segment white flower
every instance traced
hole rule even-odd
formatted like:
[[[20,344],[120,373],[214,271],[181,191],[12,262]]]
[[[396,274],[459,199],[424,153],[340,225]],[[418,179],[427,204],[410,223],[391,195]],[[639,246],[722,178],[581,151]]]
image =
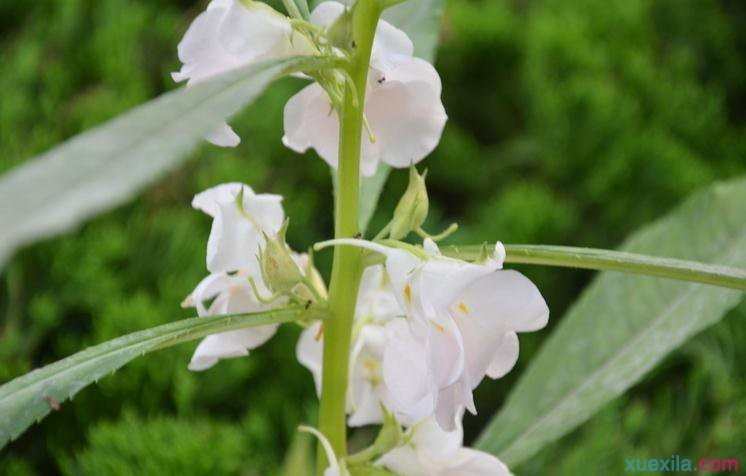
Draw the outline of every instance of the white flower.
[[[442,256],[431,239],[425,241],[426,259],[405,251],[358,240],[334,240],[339,244],[350,244],[375,250],[386,255],[386,269],[396,296],[407,315],[407,320],[393,320],[386,325],[386,343],[383,356],[383,379],[390,399],[386,404],[402,423],[410,425],[433,414],[444,429],[452,430],[455,414],[463,407],[476,414],[472,392],[485,376],[500,378],[512,368],[518,357],[518,342],[516,333],[538,330],[547,324],[548,309],[540,293],[532,283],[518,272],[501,270],[504,251],[499,243],[493,258],[482,264],[472,264]]]
[[[296,54],[310,53],[310,46],[300,35],[294,34],[288,18],[261,2],[248,0],[212,0],[206,10],[195,18],[178,46],[178,56],[183,65],[180,71],[172,74],[174,80],[179,82],[187,80],[190,85],[253,62]],[[241,140],[228,125],[224,123],[219,125],[205,138],[216,145],[227,147],[235,147]]]
[[[365,113],[374,141],[367,134],[363,135],[362,146],[361,173],[367,176],[374,175],[380,160],[394,167],[407,167],[428,155],[437,145],[447,118],[441,100],[441,81],[435,69],[426,61],[413,57],[413,44],[404,32],[381,20],[376,30],[367,83]],[[311,147],[332,167],[338,166],[339,121],[326,92],[316,83],[308,86],[291,98],[285,106],[283,144],[301,154]],[[311,15],[311,22],[327,28],[346,8],[338,2],[328,1],[318,5]]]
[[[511,474],[508,468],[497,458],[489,454],[468,448],[463,447],[463,432],[460,412],[455,418],[453,425],[455,430],[447,433],[431,418],[425,420],[411,428],[411,434],[408,443],[396,448],[385,454],[376,463],[402,476],[507,476]]]
[[[237,183],[227,183],[209,189],[196,195],[191,203],[193,207],[202,211],[213,217],[213,221],[207,248],[207,269],[211,272],[215,273],[245,269],[258,269],[257,254],[265,241],[264,234],[273,235],[277,233],[284,220],[284,212],[281,204],[282,196],[270,194],[255,194],[248,185]],[[242,199],[239,204],[238,200],[240,194]]]
[[[199,316],[206,316],[264,311],[271,307],[259,302],[248,279],[253,279],[260,293],[268,295],[269,291],[263,280],[258,259],[259,247],[265,243],[264,233],[275,234],[279,230],[284,219],[280,195],[255,194],[249,186],[239,183],[226,183],[206,190],[196,195],[191,203],[193,207],[214,217],[207,248],[207,267],[211,274],[201,281],[195,289],[182,303],[182,307],[196,307]],[[203,339],[197,348],[189,365],[190,370],[198,371],[210,368],[220,359],[249,355],[248,351],[261,345],[275,334],[278,324],[271,324],[210,335]],[[294,256],[301,264],[305,258],[301,256]],[[283,302],[279,301],[273,307]]]
[[[402,311],[392,293],[381,265],[367,268],[361,281],[357,305],[353,341],[350,359],[350,379],[347,400],[348,425],[354,427],[381,423],[383,418],[381,405],[389,400],[388,391],[382,379],[382,359],[386,341],[384,327],[385,323],[401,315]],[[323,331],[320,322],[316,322],[302,333],[297,345],[296,354],[299,362],[312,372],[317,392],[321,394],[321,384],[323,345]]]
[[[212,274],[202,280],[191,294],[182,302],[182,307],[196,307],[199,316],[204,316],[256,312],[268,309],[268,307],[258,302],[248,281],[249,276],[254,278],[260,288],[264,287],[259,274],[244,270],[234,274],[220,273]],[[202,340],[195,351],[189,364],[189,369],[193,371],[205,370],[216,364],[220,359],[247,356],[249,350],[260,346],[273,336],[279,324],[266,325],[209,335]],[[207,309],[204,303],[211,300],[212,302]]]

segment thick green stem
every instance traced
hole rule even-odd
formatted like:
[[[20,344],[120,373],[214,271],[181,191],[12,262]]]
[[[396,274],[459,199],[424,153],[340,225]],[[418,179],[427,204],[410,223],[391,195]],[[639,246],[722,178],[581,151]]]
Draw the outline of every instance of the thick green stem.
[[[319,430],[328,438],[337,456],[346,456],[346,425],[345,410],[351,337],[357,294],[362,271],[360,250],[350,247],[335,248],[329,296],[329,305],[331,317],[324,325],[322,388],[319,416]],[[356,88],[347,87],[340,117],[340,139],[337,178],[338,187],[335,204],[335,238],[353,237],[359,233],[358,224],[361,140],[363,129],[363,116],[368,69],[375,31],[381,11],[377,0],[358,0],[354,6],[352,18],[352,46],[354,53],[348,70]],[[319,475],[328,464],[323,451],[320,447],[317,453]]]

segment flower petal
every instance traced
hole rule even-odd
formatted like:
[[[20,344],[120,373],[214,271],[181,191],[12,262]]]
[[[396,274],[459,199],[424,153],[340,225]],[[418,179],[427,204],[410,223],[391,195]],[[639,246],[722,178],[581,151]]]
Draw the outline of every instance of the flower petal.
[[[251,2],[248,6],[240,1],[232,1],[219,27],[218,34],[218,40],[225,51],[232,55],[242,64],[266,57],[284,55],[290,48],[290,36],[292,31],[289,21],[269,6],[260,2]]]
[[[366,116],[379,147],[380,159],[394,167],[407,167],[418,162],[434,150],[440,140],[447,118],[440,96],[441,88],[440,79],[432,65],[421,59],[410,57],[401,57],[391,63],[391,67],[382,70],[370,84],[366,102]]]
[[[220,147],[235,147],[239,145],[241,141],[240,137],[239,137],[227,123],[222,123],[217,128],[205,135],[205,139],[209,142]]]
[[[465,290],[461,298],[470,311],[470,320],[478,322],[482,329],[498,327],[504,331],[527,332],[543,328],[548,322],[549,310],[540,292],[530,280],[517,271],[511,270],[505,270],[492,273],[476,281]]]
[[[336,169],[338,156],[339,121],[326,93],[317,83],[313,83],[300,91],[287,102],[284,109],[284,134],[282,141],[285,146],[299,153],[303,153],[310,148],[314,148],[320,157],[332,167]]]
[[[381,406],[381,402],[375,390],[369,382],[362,382],[355,387],[356,392],[352,399],[355,405],[348,419],[348,426],[353,427],[357,427],[381,423],[383,420],[383,414]]]
[[[455,322],[450,317],[436,322],[431,322],[426,348],[430,367],[436,385],[440,388],[444,388],[456,382],[463,372],[464,364],[464,343],[460,332]]]
[[[183,65],[181,71],[173,74],[175,81],[181,81],[189,79],[191,84],[234,67],[234,61],[222,51],[217,41],[217,32],[224,15],[227,9],[221,6],[215,6],[198,15],[189,27],[178,46],[178,56]]]
[[[406,33],[384,20],[380,20],[377,26],[371,57],[371,66],[375,68],[380,68],[388,66],[388,59],[398,56],[412,56],[414,52],[414,47],[413,43]]]
[[[463,428],[462,423],[463,413],[463,409],[459,409],[454,415],[452,420],[449,426],[454,429],[451,431],[444,430],[436,421],[434,418],[428,418],[417,424],[414,428],[412,435],[412,444],[416,447],[418,452],[431,457],[427,459],[440,460],[448,460],[458,452],[463,443]]]
[[[204,305],[204,302],[214,298],[229,286],[231,281],[229,276],[224,273],[217,273],[209,275],[205,278],[197,285],[192,293],[182,302],[182,307],[196,307],[199,316],[209,315]]]
[[[410,446],[400,446],[384,454],[376,463],[376,465],[383,466],[396,474],[410,476],[432,476],[427,467],[422,464],[414,448]]]
[[[509,372],[514,366],[518,359],[519,353],[519,342],[517,334],[513,332],[509,332],[504,335],[502,340],[496,350],[493,357],[486,370],[486,374],[493,379],[501,378]]]
[[[324,28],[331,26],[344,11],[346,7],[342,3],[335,1],[326,1],[318,4],[311,13],[309,18],[310,22]]]
[[[441,474],[471,476],[509,476],[512,474],[506,465],[493,455],[469,448],[461,448],[447,469]]]
[[[256,255],[262,238],[252,222],[244,216],[235,202],[223,202],[218,205],[219,210],[214,218],[207,246],[207,269],[213,273],[227,271],[234,271],[239,269],[251,267],[256,261]]]
[[[296,357],[301,365],[305,367],[312,373],[317,395],[321,395],[322,382],[323,342],[321,332],[322,322],[315,322],[301,333],[301,335],[296,346]]]
[[[238,182],[232,182],[215,186],[195,195],[191,204],[193,208],[200,210],[213,217],[219,212],[219,203],[234,201],[240,191],[243,187],[245,193],[254,193],[249,186]]]
[[[434,408],[432,378],[428,364],[424,344],[415,339],[404,319],[395,319],[386,324],[386,333],[388,341],[383,357],[383,377],[391,399],[392,410],[407,416],[407,418],[416,420],[431,414]]]
[[[471,389],[467,382],[468,378],[463,377],[453,384],[439,390],[435,412],[435,420],[442,429],[448,432],[454,431],[456,427],[456,422],[460,421],[460,416],[465,408],[469,410],[472,414],[476,414],[476,410]]]
[[[270,236],[276,234],[280,229],[285,218],[284,211],[281,203],[283,199],[282,195],[270,194],[254,194],[251,192],[243,194],[243,206],[244,212],[250,216],[261,228],[260,233],[265,233]]]
[[[281,203],[282,197],[278,195],[266,194],[254,194],[250,187],[239,183],[230,183],[217,186],[196,195],[192,202],[192,206],[214,217],[207,248],[207,268],[212,272],[221,272],[245,269],[257,271],[256,256],[259,250],[259,246],[264,240],[262,233],[276,234],[285,218]],[[242,189],[243,193],[242,209],[236,202],[236,198]]]
[[[261,345],[274,335],[278,326],[276,323],[271,325],[262,326],[210,335],[203,339],[198,346],[188,366],[189,370],[196,371],[206,370],[214,365],[221,359],[238,357],[248,355],[248,351]]]

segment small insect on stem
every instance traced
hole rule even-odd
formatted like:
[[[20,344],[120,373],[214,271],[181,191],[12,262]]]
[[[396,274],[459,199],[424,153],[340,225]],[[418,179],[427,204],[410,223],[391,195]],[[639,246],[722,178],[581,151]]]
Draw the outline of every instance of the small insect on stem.
[[[53,411],[58,411],[62,408],[61,407],[60,403],[54,397],[50,396],[46,396],[43,398],[47,403]]]
[[[305,306],[304,310],[308,310],[312,304],[312,301],[311,300],[307,300]]]
[[[362,238],[362,234],[361,232],[357,232],[353,237],[355,239],[360,239]]]

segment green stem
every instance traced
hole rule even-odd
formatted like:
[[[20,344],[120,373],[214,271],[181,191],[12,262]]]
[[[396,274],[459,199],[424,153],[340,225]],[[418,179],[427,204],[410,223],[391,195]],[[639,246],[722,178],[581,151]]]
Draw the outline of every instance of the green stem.
[[[322,391],[319,414],[319,429],[327,438],[338,457],[346,456],[346,425],[345,410],[351,335],[358,289],[362,271],[360,250],[352,247],[336,247],[334,253],[329,298],[330,319],[324,324]],[[335,238],[354,237],[359,232],[358,224],[361,140],[363,125],[363,116],[368,69],[375,31],[381,11],[377,0],[358,0],[353,7],[352,20],[352,32],[354,51],[348,70],[354,84],[354,88],[347,86],[343,106],[340,112],[340,140],[337,176],[338,187],[335,204]],[[323,450],[320,446],[317,455],[319,475],[328,464]]]
[[[632,253],[588,248],[539,245],[505,245],[507,263],[533,264],[588,269],[616,271],[703,283],[746,291],[746,270],[724,266],[706,264],[697,262],[649,256]],[[470,260],[478,259],[482,251],[482,246],[465,246],[443,249],[444,254],[461,259]]]

